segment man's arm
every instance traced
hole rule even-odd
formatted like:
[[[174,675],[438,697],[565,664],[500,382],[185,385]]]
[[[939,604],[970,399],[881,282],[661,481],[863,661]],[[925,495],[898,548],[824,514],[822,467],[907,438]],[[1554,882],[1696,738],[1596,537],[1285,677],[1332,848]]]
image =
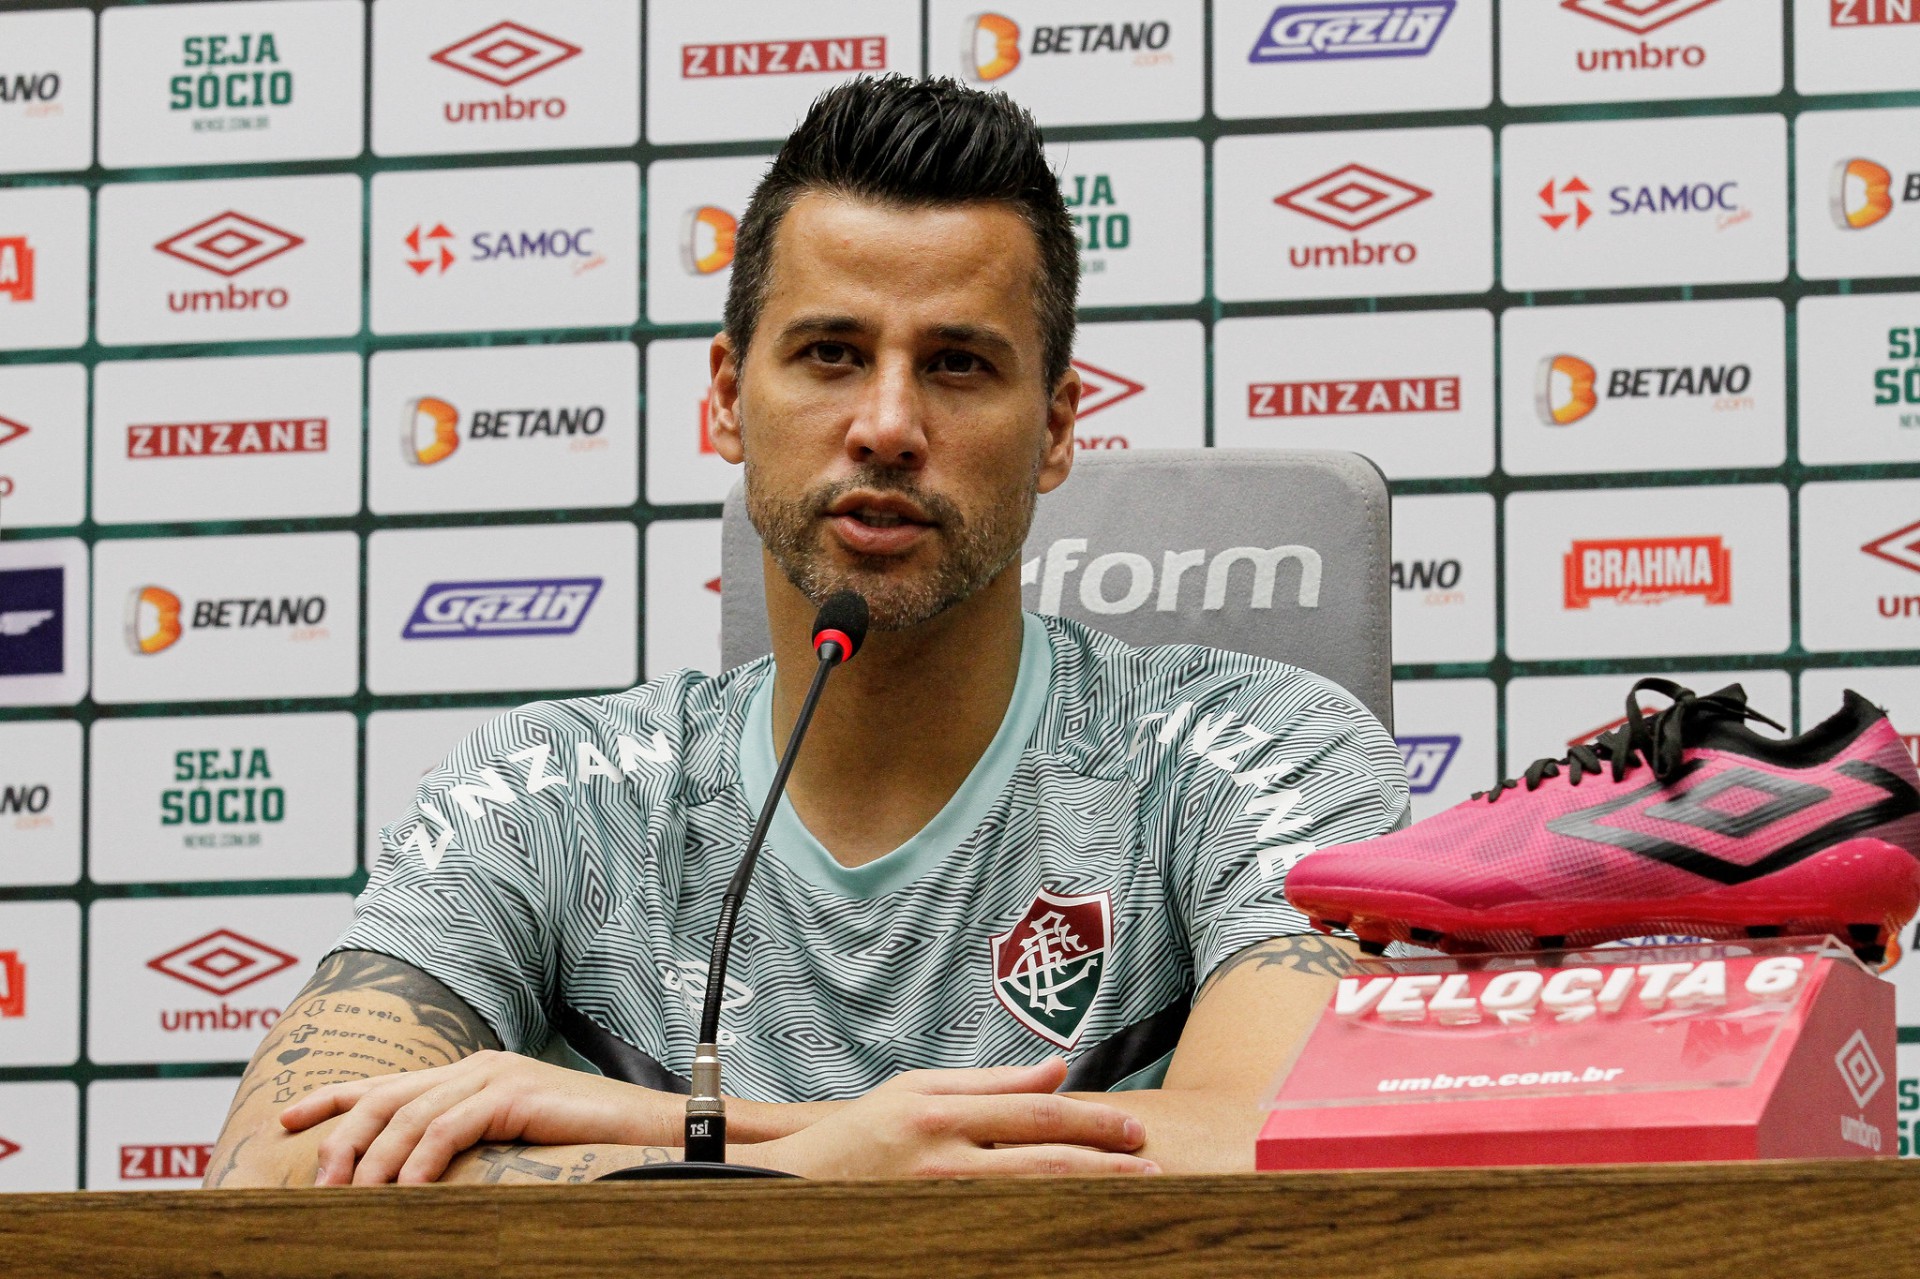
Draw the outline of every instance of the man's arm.
[[[1200,989],[1161,1089],[1079,1095],[1135,1115],[1144,1125],[1148,1141],[1136,1154],[1154,1161],[1169,1173],[1251,1172],[1256,1138],[1265,1116],[1259,1105],[1330,999],[1339,978],[1350,973],[1355,950],[1351,943],[1311,934],[1277,938],[1247,947],[1223,961]]]
[[[345,950],[328,957],[259,1047],[240,1084],[209,1167],[206,1185],[236,1187],[345,1183],[372,1157],[377,1161],[411,1153],[379,1145],[390,1120],[405,1132],[410,1102],[436,1089],[471,1087],[488,1061],[545,1065],[498,1052],[501,1043],[484,1020],[439,981],[407,963],[374,952]],[[616,1167],[673,1157],[664,1147],[678,1136],[684,1101],[676,1096],[547,1066],[560,1086],[550,1091],[548,1126],[589,1123],[601,1144],[568,1143],[545,1150],[521,1144],[478,1148],[454,1159],[439,1179],[483,1182],[590,1179]],[[353,1116],[345,1106],[292,1129],[281,1120],[290,1107],[312,1106],[322,1090],[368,1093],[397,1086],[407,1097]],[[450,1158],[474,1143],[468,1140],[448,1152]],[[398,1165],[380,1178],[392,1181]]]

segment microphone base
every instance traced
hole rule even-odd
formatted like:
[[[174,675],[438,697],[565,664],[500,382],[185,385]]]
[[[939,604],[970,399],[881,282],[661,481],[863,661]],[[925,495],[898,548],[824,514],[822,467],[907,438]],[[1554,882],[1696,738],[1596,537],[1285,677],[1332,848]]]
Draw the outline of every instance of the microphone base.
[[[641,1165],[614,1172],[593,1180],[600,1181],[651,1180],[766,1179],[798,1179],[797,1174],[743,1164],[676,1161]]]

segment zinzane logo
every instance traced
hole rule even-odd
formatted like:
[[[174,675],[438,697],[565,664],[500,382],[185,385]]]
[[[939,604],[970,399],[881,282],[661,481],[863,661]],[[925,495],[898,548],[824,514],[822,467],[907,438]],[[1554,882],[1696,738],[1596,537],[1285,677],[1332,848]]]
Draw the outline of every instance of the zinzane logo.
[[[200,1180],[204,1178],[210,1165],[213,1147],[208,1145],[181,1144],[177,1145],[124,1145],[120,1147],[120,1180]]]
[[[142,459],[202,456],[237,456],[326,452],[328,447],[328,420],[323,418],[131,425],[127,428],[127,458]]]
[[[1830,26],[1836,28],[1857,28],[1888,25],[1920,25],[1920,0],[1829,0]]]
[[[784,74],[881,72],[887,69],[887,38],[877,36],[684,45],[682,49],[681,73],[683,78],[706,78]]]
[[[1247,60],[1252,63],[1291,63],[1361,58],[1425,56],[1435,45],[1453,12],[1456,0],[1434,0],[1428,3],[1379,3],[1290,5],[1277,8],[1264,25]]]
[[[1731,552],[1719,536],[1577,540],[1564,558],[1564,608],[1587,609],[1595,599],[1609,599],[1621,604],[1655,604],[1679,597],[1699,597],[1707,606],[1731,604]]]
[[[1302,417],[1444,412],[1459,410],[1459,377],[1451,376],[1316,381],[1248,385],[1249,417]]]
[[[403,639],[562,635],[572,634],[580,627],[602,584],[602,578],[432,583],[428,586],[402,631]]]
[[[1323,566],[1321,555],[1308,545],[1284,545],[1269,548],[1231,547],[1210,556],[1205,549],[1164,552],[1159,570],[1145,555],[1123,551],[1101,554],[1085,564],[1078,588],[1079,603],[1089,614],[1110,615],[1136,612],[1152,600],[1156,612],[1179,612],[1183,581],[1190,572],[1199,571],[1201,612],[1225,610],[1235,566],[1249,567],[1240,580],[1249,582],[1245,608],[1272,610],[1282,565],[1291,563],[1300,566],[1294,601],[1302,609],[1318,608]],[[1022,586],[1039,584],[1039,613],[1059,614],[1067,578],[1076,570],[1089,544],[1086,538],[1063,538],[1051,543],[1043,556],[1022,562]],[[1108,594],[1107,580],[1117,573],[1124,575],[1125,586],[1117,598]]]

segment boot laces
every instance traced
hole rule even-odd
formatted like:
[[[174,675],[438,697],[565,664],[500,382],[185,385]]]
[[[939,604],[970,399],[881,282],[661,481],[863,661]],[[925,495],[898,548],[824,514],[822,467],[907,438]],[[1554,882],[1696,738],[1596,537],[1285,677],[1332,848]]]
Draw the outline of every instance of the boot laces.
[[[1538,759],[1526,768],[1520,779],[1503,779],[1489,791],[1475,792],[1472,799],[1485,798],[1490,805],[1523,781],[1528,792],[1536,790],[1546,778],[1557,776],[1565,769],[1570,785],[1578,786],[1584,777],[1609,772],[1614,783],[1623,780],[1631,769],[1644,761],[1660,782],[1671,782],[1679,775],[1687,742],[1698,738],[1701,727],[1719,720],[1757,721],[1784,732],[1783,726],[1747,706],[1745,692],[1737,683],[1703,697],[1664,678],[1639,679],[1626,698],[1626,722],[1587,744],[1573,746],[1565,757]],[[1671,704],[1650,715],[1643,711],[1636,697],[1643,689],[1670,698]]]

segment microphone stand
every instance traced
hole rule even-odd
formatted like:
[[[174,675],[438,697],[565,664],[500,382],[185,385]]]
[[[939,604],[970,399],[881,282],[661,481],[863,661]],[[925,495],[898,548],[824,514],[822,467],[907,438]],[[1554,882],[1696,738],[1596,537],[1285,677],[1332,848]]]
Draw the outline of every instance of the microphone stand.
[[[851,656],[858,642],[834,627],[820,627],[813,638],[818,664],[745,852],[725,891],[711,949],[705,993],[685,1118],[683,1161],[644,1165],[612,1173],[596,1180],[761,1178],[793,1176],[781,1171],[731,1163],[726,1161],[727,1123],[722,1090],[718,1027],[727,966],[738,912],[768,830],[829,675],[834,668]],[[864,632],[865,606],[861,600],[857,628]]]

